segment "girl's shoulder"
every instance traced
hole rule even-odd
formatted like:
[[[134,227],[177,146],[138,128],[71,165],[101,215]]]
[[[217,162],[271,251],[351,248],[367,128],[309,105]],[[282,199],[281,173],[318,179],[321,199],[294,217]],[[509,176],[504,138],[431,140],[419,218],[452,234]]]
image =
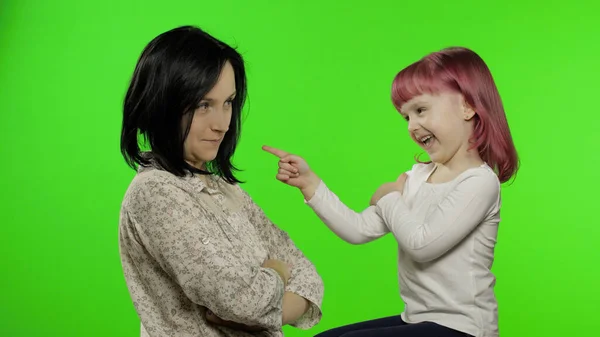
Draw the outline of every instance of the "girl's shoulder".
[[[410,170],[405,173],[410,177],[416,177],[426,175],[430,173],[435,167],[435,164],[431,163],[417,163],[412,166]]]

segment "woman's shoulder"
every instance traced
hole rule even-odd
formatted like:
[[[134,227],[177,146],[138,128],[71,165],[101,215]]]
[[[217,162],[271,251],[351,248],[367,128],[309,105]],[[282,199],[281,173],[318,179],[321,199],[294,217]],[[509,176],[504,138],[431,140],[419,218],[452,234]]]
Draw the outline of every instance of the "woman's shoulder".
[[[159,186],[172,185],[179,185],[181,181],[181,178],[167,171],[152,167],[144,167],[139,169],[137,173],[134,177],[131,182],[130,187],[137,189],[150,189],[155,188]]]
[[[131,181],[125,193],[123,203],[124,205],[131,204],[132,201],[140,202],[141,201],[150,201],[157,197],[164,196],[164,194],[170,194],[174,197],[172,194],[178,194],[187,190],[185,183],[183,179],[167,171],[152,167],[140,167],[138,171]]]

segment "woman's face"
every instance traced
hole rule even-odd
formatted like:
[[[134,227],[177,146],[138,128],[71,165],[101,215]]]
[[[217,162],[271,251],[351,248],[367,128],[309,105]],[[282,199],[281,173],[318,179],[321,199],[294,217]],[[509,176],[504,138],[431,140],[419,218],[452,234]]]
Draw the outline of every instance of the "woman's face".
[[[236,92],[234,70],[230,63],[226,62],[216,84],[199,103],[198,107],[194,112],[189,132],[184,143],[184,157],[187,162],[196,168],[203,169],[206,163],[215,159],[219,148],[225,134],[228,130],[230,124],[232,113],[232,102],[235,96]]]

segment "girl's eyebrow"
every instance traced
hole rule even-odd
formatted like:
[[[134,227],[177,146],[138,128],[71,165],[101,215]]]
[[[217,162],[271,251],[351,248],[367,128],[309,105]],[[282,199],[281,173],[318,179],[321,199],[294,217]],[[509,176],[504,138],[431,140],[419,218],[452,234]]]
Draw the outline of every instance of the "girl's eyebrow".
[[[427,102],[420,100],[412,102],[410,104],[406,105],[404,109],[399,113],[403,114],[407,112],[404,112],[412,109],[416,106],[425,104]]]

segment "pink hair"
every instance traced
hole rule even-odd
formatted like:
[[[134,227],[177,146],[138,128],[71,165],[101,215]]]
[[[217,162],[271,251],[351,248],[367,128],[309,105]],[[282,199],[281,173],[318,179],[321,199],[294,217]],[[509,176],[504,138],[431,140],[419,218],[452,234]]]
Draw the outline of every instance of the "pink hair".
[[[451,47],[428,55],[399,72],[394,79],[392,86],[392,102],[399,112],[402,105],[414,97],[424,93],[434,94],[443,91],[451,91],[461,93],[467,102],[476,113],[475,118],[474,130],[471,142],[478,151],[482,159],[495,170],[500,181],[504,183],[516,174],[519,164],[518,156],[511,135],[500,96],[490,71],[484,61],[474,52],[468,49],[460,47]]]

